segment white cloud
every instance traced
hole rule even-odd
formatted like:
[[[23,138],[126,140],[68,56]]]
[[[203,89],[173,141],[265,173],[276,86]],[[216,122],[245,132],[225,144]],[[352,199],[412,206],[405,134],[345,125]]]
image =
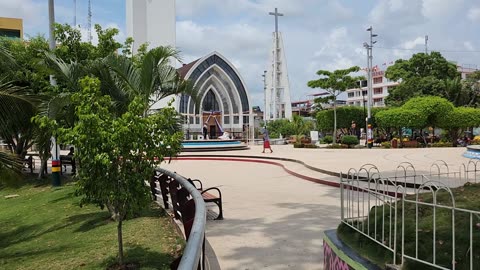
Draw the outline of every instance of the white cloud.
[[[448,19],[458,15],[458,11],[462,10],[464,4],[464,0],[423,0],[422,12],[424,16],[431,20],[446,22],[448,21]]]
[[[480,22],[480,7],[476,7],[471,9],[468,11],[468,17],[471,21],[476,22]]]
[[[416,47],[418,45],[424,44],[425,42],[425,37],[418,37],[413,40],[407,41],[403,43],[402,48],[407,49],[412,49]]]
[[[466,49],[472,51],[476,50],[475,49],[475,48],[471,42],[469,41],[465,41],[463,44]]]

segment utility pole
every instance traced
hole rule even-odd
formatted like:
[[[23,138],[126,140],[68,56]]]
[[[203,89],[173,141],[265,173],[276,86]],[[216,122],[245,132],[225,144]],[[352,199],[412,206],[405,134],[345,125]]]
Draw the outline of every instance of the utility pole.
[[[88,21],[87,25],[88,29],[88,42],[91,43],[92,41],[92,27],[91,23],[92,17],[91,0],[89,0],[88,3]]]
[[[60,176],[60,172],[61,168],[59,157],[59,150],[57,145],[55,135],[52,138],[52,167],[52,186],[61,186]],[[52,53],[55,49],[56,45],[54,29],[55,20],[54,9],[54,0],[49,0],[48,4],[49,12],[49,48]],[[56,81],[53,75],[50,75],[50,83],[52,86],[56,86]]]
[[[371,25],[366,31],[370,31],[370,43],[368,44],[364,43],[364,47],[367,49],[368,65],[367,70],[368,68],[368,76],[367,83],[368,87],[367,94],[367,105],[368,103],[367,112],[367,138],[368,148],[373,148],[373,139],[372,120],[371,115],[373,84],[373,76],[372,72],[373,66],[373,52],[372,54],[373,45],[377,42],[372,40],[379,35],[373,33],[373,29]]]
[[[262,77],[263,77],[264,95],[264,112],[263,119],[264,117],[264,121],[265,123],[267,118],[265,114],[266,113],[267,103],[268,102],[266,98],[266,90],[267,92],[266,83],[266,78],[267,70],[264,70]]]
[[[277,116],[277,74],[278,52],[278,17],[281,16],[285,16],[281,13],[278,13],[278,9],[276,7],[274,12],[269,12],[269,15],[271,15],[275,16],[275,22],[274,43],[274,48],[273,57],[274,61],[273,66],[273,120],[276,120]]]
[[[425,35],[425,54],[428,54],[428,35]]]
[[[73,1],[74,7],[74,16],[73,25],[75,29],[77,27],[76,14],[76,0]]]

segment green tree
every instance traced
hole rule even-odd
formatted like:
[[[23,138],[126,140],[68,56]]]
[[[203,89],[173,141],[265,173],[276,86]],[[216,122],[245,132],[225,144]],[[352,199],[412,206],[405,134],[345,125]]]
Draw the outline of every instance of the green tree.
[[[402,108],[406,110],[418,110],[426,117],[426,121],[424,126],[416,126],[419,128],[424,128],[428,126],[434,127],[438,127],[440,122],[448,113],[454,109],[453,104],[444,98],[436,96],[426,96],[422,97],[418,97],[412,98],[405,103]]]
[[[444,128],[448,130],[449,136],[452,140],[453,146],[457,146],[457,140],[466,129],[470,127],[476,127],[480,126],[480,109],[475,108],[461,107],[457,107],[448,112],[445,116],[439,119],[438,127]]]
[[[292,130],[296,136],[296,142],[300,142],[302,136],[307,135],[307,134],[313,127],[313,126],[311,122],[307,122],[304,118],[300,116],[295,114],[292,119],[291,124]]]
[[[393,128],[397,130],[402,142],[402,128],[406,127],[409,128],[422,128],[426,126],[427,120],[427,115],[423,112],[419,110],[415,109],[406,109],[402,107],[399,107],[380,111],[375,115],[376,122],[378,126],[386,129]]]
[[[317,71],[317,75],[321,77],[316,80],[312,80],[308,82],[308,86],[312,88],[319,88],[323,89],[329,93],[333,98],[334,122],[334,139],[336,140],[337,125],[336,108],[336,102],[338,95],[339,95],[346,90],[356,86],[356,82],[363,79],[363,77],[353,77],[349,75],[354,72],[358,72],[360,69],[357,65],[348,69],[336,70],[332,72],[325,70],[321,70]]]
[[[389,91],[389,95],[386,99],[386,104],[390,106],[400,106],[409,99],[416,96],[433,95],[448,98],[453,98],[453,95],[447,96],[446,89],[445,80],[452,80],[459,77],[456,65],[447,61],[439,52],[432,52],[428,54],[422,53],[415,54],[408,60],[399,59],[394,64],[386,69],[385,77],[394,81],[402,80],[399,85]]]
[[[172,95],[185,94],[190,95],[193,100],[197,101],[197,91],[190,82],[182,79],[174,67],[170,65],[171,58],[180,60],[178,51],[170,47],[157,47],[147,52],[142,58],[141,62],[137,64],[131,59],[124,56],[115,55],[111,55],[103,60],[105,65],[111,73],[101,73],[106,76],[105,81],[111,81],[114,86],[121,92],[130,97],[141,97],[148,106],[145,112],[149,111],[151,106],[160,100]],[[104,77],[99,78],[104,82]]]
[[[478,107],[480,104],[480,71],[475,71],[467,76],[467,77],[462,83],[462,93],[461,97],[462,97],[461,103],[454,103],[455,106],[459,106],[463,105],[471,107]]]
[[[133,99],[125,113],[120,116],[115,115],[110,96],[103,96],[99,90],[100,84],[98,80],[87,77],[80,82],[82,90],[71,97],[75,108],[75,113],[78,119],[73,129],[59,129],[60,138],[63,142],[76,145],[77,149],[75,157],[82,165],[78,172],[78,194],[82,195],[82,204],[89,203],[94,203],[101,207],[107,207],[117,224],[119,264],[124,266],[122,222],[131,214],[148,205],[150,198],[150,193],[144,181],[152,176],[154,166],[159,165],[166,154],[178,153],[181,149],[182,133],[171,128],[176,125],[176,111],[171,107],[165,108],[156,114],[144,116],[147,105],[144,99],[139,96]]]

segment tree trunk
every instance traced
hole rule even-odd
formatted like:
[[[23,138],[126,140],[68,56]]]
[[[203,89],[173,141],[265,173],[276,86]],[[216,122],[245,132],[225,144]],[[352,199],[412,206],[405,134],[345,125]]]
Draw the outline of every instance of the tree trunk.
[[[39,173],[38,178],[38,179],[42,179],[47,173],[46,174],[47,169],[46,171],[47,165],[47,160],[45,159],[40,158],[41,160],[41,164]]]
[[[402,129],[400,126],[399,131],[399,137],[400,139],[399,148],[403,148],[403,141],[402,137],[403,137]]]
[[[122,220],[121,216],[117,211],[117,215],[119,216],[117,228],[118,240],[118,252],[119,264],[122,269],[124,268],[124,261],[123,250],[123,246],[122,227]]]
[[[334,98],[334,132],[333,134],[334,144],[337,144],[337,124],[336,107],[336,95]]]

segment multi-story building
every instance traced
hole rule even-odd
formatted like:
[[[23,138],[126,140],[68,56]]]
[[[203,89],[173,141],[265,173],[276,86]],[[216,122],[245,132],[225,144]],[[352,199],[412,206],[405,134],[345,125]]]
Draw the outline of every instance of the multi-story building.
[[[0,37],[15,38],[23,39],[23,20],[18,18],[12,18],[0,17]]]
[[[385,99],[388,95],[391,90],[400,83],[397,81],[392,81],[388,79],[384,76],[384,71],[379,70],[379,71],[372,72],[373,80],[372,107],[385,107]],[[358,83],[358,87],[356,88],[346,90],[347,96],[347,105],[356,106],[367,106],[367,80],[363,80]],[[457,69],[460,74],[462,79],[466,79],[468,75],[479,70],[474,66],[461,66],[457,65]]]
[[[373,80],[372,107],[381,107],[385,106],[385,98],[387,97],[390,90],[399,84],[399,82],[388,80],[384,75],[384,71],[376,71],[372,73]],[[358,87],[356,88],[346,90],[347,96],[347,105],[362,106],[367,105],[367,80],[363,80],[358,83]]]

